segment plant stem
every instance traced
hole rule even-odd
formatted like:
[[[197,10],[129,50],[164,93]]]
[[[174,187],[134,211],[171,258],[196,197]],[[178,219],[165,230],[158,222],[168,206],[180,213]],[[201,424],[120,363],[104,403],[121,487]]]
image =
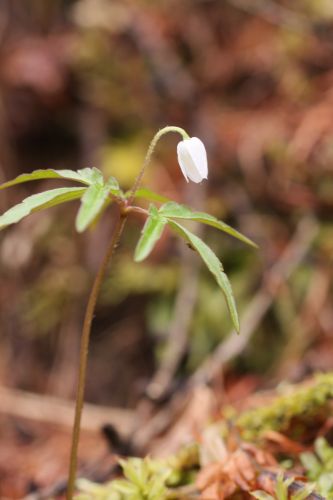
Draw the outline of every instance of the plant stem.
[[[143,164],[139,173],[134,183],[128,203],[132,205],[136,192],[140,185],[146,168],[150,162],[153,153],[157,143],[161,137],[167,133],[172,132],[178,133],[182,136],[184,140],[190,138],[184,129],[174,126],[166,126],[158,131],[153,138],[150,144],[145,157]]]
[[[185,139],[189,138],[188,134],[182,128],[173,126],[167,126],[157,132],[150,144],[140,172],[133,185],[129,199],[125,206],[120,199],[120,209],[118,219],[108,248],[99,268],[92,287],[88,301],[84,321],[81,340],[79,364],[79,370],[75,410],[70,459],[69,474],[66,500],[72,500],[74,493],[76,476],[78,448],[80,433],[81,418],[84,401],[85,384],[87,367],[88,352],[92,321],[99,292],[104,277],[109,263],[118,242],[123,231],[128,214],[132,211],[143,213],[147,212],[139,207],[131,206],[137,190],[141,182],[146,168],[149,163],[154,150],[159,139],[165,134],[169,132],[174,132],[178,133]]]
[[[109,263],[123,231],[127,217],[126,210],[120,210],[115,228],[113,232],[112,237],[104,257],[97,272],[89,297],[86,310],[82,332],[80,351],[78,381],[76,399],[75,414],[73,427],[70,460],[67,494],[66,496],[67,500],[72,500],[74,494],[76,477],[77,461],[78,448],[80,433],[81,418],[84,401],[85,384],[87,367],[88,352],[92,321],[98,296],[101,286],[104,277]]]

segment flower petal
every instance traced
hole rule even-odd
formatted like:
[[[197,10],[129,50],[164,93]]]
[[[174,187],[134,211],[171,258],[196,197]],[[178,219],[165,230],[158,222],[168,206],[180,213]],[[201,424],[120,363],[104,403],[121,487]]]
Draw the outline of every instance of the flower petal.
[[[202,179],[207,179],[208,175],[208,169],[207,156],[205,147],[203,143],[198,137],[193,137],[186,141],[188,150],[197,169]]]
[[[205,147],[201,140],[195,137],[183,140],[177,146],[178,161],[183,174],[188,183],[188,179],[196,183],[200,183],[202,180],[207,178],[208,174],[207,157]]]
[[[178,143],[177,148],[177,152],[178,162],[182,172],[187,182],[189,182],[187,175],[186,165],[186,161],[183,159],[186,158],[186,146],[184,145],[184,141],[182,141]]]

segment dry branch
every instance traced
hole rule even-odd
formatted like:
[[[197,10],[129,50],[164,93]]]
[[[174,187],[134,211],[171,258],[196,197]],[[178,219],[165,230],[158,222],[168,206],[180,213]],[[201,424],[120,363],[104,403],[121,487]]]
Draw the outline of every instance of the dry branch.
[[[4,387],[0,387],[0,412],[15,417],[44,422],[59,425],[70,428],[72,427],[74,408],[73,402],[50,396],[43,396],[19,390]],[[119,433],[128,434],[133,425],[133,413],[127,410],[116,408],[111,408],[93,405],[88,403],[85,406],[82,424],[82,430],[95,432],[100,430],[103,425],[107,423],[114,425]]]

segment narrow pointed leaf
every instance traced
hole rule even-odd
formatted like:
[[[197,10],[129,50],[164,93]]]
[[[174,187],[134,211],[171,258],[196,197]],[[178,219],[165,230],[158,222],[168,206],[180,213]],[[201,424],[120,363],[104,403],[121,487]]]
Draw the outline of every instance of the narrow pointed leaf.
[[[102,211],[105,207],[107,203],[109,195],[114,189],[115,183],[114,185],[113,179],[106,184],[95,183],[88,187],[82,198],[80,208],[76,220],[76,228],[78,232],[83,232],[96,218]]]
[[[188,219],[206,224],[216,228],[236,238],[253,247],[257,248],[256,244],[248,238],[224,222],[219,220],[215,217],[209,214],[202,212],[197,212],[193,211],[188,207],[179,204],[175,202],[169,202],[159,208],[159,213],[168,218],[173,218]]]
[[[314,493],[315,487],[313,484],[304,484],[303,488],[299,491],[291,496],[291,500],[305,500],[307,499]]]
[[[120,189],[119,184],[115,177],[111,177],[113,176],[109,177],[106,183],[104,184],[110,188],[110,193],[113,194],[118,195],[122,197],[124,197],[124,194],[122,190]]]
[[[80,198],[86,190],[86,188],[79,188],[59,188],[36,194],[28,197],[18,204],[10,209],[1,216],[0,217],[0,230],[7,226],[18,222],[31,213],[38,211],[69,201]]]
[[[279,473],[276,484],[276,494],[277,500],[284,500],[289,497],[288,496],[288,489],[291,484],[292,484],[294,478],[290,477],[285,479],[283,473]]]
[[[144,199],[148,201],[160,203],[165,203],[170,201],[170,199],[151,190],[143,187],[144,188],[140,188],[136,191],[135,198],[140,198]],[[128,199],[131,195],[131,191],[126,192],[126,196]]]
[[[267,493],[263,491],[253,491],[250,495],[259,500],[274,500],[274,497]]]
[[[135,262],[139,262],[143,260],[150,254],[159,238],[160,238],[166,223],[166,219],[160,216],[155,206],[150,206],[150,214],[146,221],[142,231],[141,236],[136,247],[134,257]]]
[[[129,498],[134,499],[138,494],[138,490],[136,485],[125,480],[118,479],[113,481],[112,484],[113,489],[121,494],[123,499],[124,494],[125,498]]]
[[[0,185],[0,189],[4,189],[18,184],[36,180],[47,179],[65,179],[80,182],[84,184],[89,185],[96,182],[103,182],[103,175],[98,169],[94,168],[85,168],[77,171],[67,170],[55,170],[53,169],[37,170],[31,173],[23,174],[12,180]]]
[[[161,206],[159,210],[159,213],[164,215],[165,216],[169,217],[180,218],[189,219],[194,213],[190,208],[184,205],[176,203],[177,202],[171,201],[170,201]]]
[[[214,253],[206,243],[204,243],[201,239],[178,223],[172,220],[168,219],[168,223],[171,228],[180,235],[197,251],[209,270],[214,276],[218,284],[224,293],[233,324],[237,332],[239,332],[239,320],[236,305],[229,280],[226,274],[224,273],[222,264]]]

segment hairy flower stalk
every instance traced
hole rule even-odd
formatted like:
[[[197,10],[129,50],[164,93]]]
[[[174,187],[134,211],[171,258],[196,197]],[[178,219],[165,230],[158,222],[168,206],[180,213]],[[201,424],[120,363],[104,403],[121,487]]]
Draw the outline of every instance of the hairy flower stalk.
[[[180,134],[183,139],[178,145],[177,149],[178,155],[178,161],[181,169],[187,181],[189,179],[197,183],[207,178],[208,172],[206,150],[201,140],[194,137],[191,139],[185,130],[179,127],[171,126],[166,126],[157,132],[151,142],[148,149],[140,172],[133,186],[129,200],[130,205],[133,201],[137,190],[140,186],[146,168],[150,162],[153,153],[158,142],[163,135],[172,132]]]

